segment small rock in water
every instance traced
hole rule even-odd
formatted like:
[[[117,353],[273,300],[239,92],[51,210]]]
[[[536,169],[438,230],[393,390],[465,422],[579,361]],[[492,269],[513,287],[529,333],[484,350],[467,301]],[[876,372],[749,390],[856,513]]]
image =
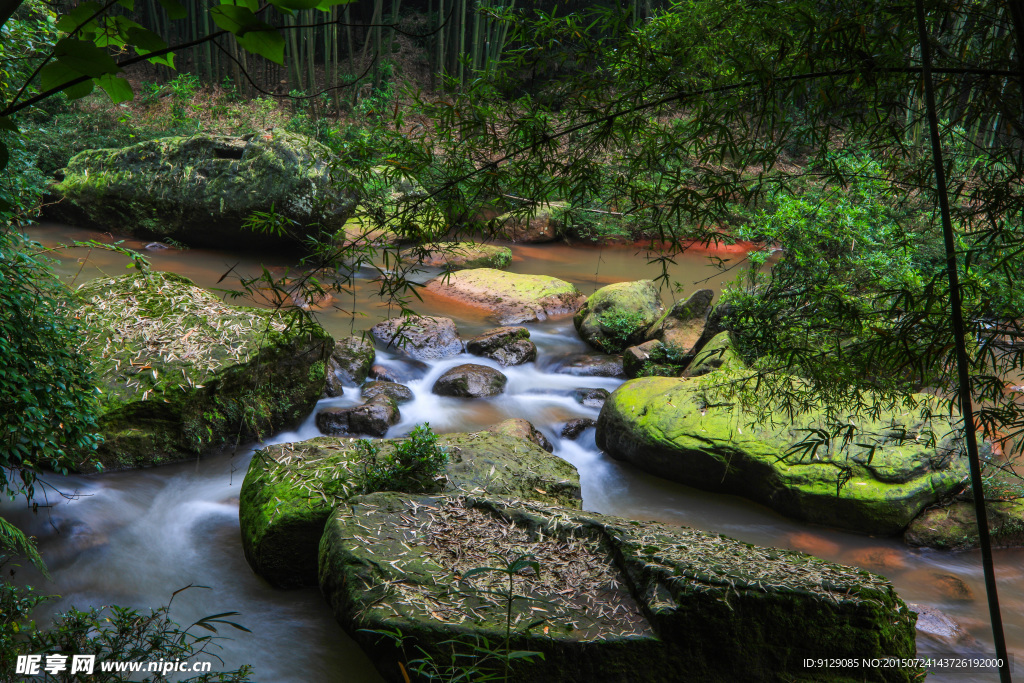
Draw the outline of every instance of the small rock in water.
[[[916,626],[917,631],[939,640],[954,644],[966,639],[973,640],[960,624],[946,614],[935,608],[920,604],[912,603],[907,603],[907,607],[918,615]]]
[[[400,420],[400,413],[393,399],[385,395],[380,395],[362,406],[344,408],[327,408],[316,415],[316,424],[324,434],[337,436],[350,435],[367,435],[383,437],[389,428]]]
[[[529,331],[524,327],[506,326],[488,330],[470,340],[466,344],[466,351],[474,355],[479,355],[494,359],[504,366],[513,366],[536,360],[537,354],[536,346],[529,339]]]
[[[785,540],[787,546],[793,549],[813,555],[826,558],[836,556],[840,550],[840,545],[821,536],[810,532],[795,532],[788,535]]]
[[[508,381],[505,375],[491,367],[474,364],[464,364],[453,368],[444,373],[435,383],[432,389],[433,393],[444,396],[475,398],[481,397],[494,396],[502,393]]]
[[[619,378],[625,378],[622,355],[613,354],[585,353],[570,356],[556,361],[553,365],[552,370],[557,373],[578,376],[591,376]]]
[[[341,375],[341,367],[333,357],[328,360],[325,393],[327,397],[336,397],[344,395],[343,381]]]
[[[160,242],[152,242],[145,245],[144,249],[152,251],[159,251],[164,250],[171,249],[170,245],[165,244]]]
[[[367,378],[372,380],[402,384],[424,377],[429,369],[428,365],[419,361],[410,360],[406,361],[393,361],[388,365],[374,364],[369,371]]]
[[[362,390],[362,396],[365,401],[370,401],[380,396],[387,396],[393,399],[398,404],[405,403],[413,400],[413,392],[406,386],[402,384],[386,381],[374,381],[366,384]]]
[[[437,317],[408,316],[390,319],[374,325],[370,331],[375,338],[390,349],[396,350],[416,359],[441,359],[459,355],[463,350],[463,344],[454,321],[449,318]]]
[[[576,401],[587,407],[593,407],[598,408],[602,407],[610,394],[607,390],[600,388],[579,388],[574,391],[573,395]]]
[[[846,563],[868,568],[874,571],[881,570],[893,570],[904,569],[906,565],[904,553],[892,548],[882,547],[871,547],[853,550],[845,554],[843,560]]]
[[[563,427],[561,431],[561,437],[576,440],[585,430],[596,426],[596,421],[589,418],[575,418],[567,422]]]

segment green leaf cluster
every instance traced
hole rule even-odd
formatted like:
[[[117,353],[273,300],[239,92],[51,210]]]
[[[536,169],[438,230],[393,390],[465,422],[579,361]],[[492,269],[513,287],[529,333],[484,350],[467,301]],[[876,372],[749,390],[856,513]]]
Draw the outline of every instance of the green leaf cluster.
[[[414,428],[406,440],[398,442],[392,450],[382,453],[380,448],[368,440],[362,439],[357,442],[364,469],[363,487],[365,492],[394,491],[415,493],[429,490],[435,486],[437,477],[442,474],[449,457],[446,448],[437,445],[437,436],[426,423]]]

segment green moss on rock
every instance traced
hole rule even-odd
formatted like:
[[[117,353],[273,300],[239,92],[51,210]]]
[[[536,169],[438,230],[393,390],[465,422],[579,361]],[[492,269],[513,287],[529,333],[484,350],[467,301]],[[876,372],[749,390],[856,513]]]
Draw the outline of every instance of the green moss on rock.
[[[552,683],[571,681],[727,682],[742,681],[790,681],[805,675],[804,658],[912,657],[915,652],[915,617],[884,578],[794,552],[758,547],[713,534],[652,523],[643,523],[522,501],[420,496],[385,493],[359,497],[337,508],[327,524],[320,549],[320,587],[342,625],[362,646],[387,681],[402,681],[397,661],[408,665],[402,653],[373,630],[399,630],[415,648],[443,666],[456,654],[485,637],[492,645],[504,642],[507,604],[494,593],[505,589],[507,577],[493,572],[468,576],[471,569],[526,555],[538,560],[541,572],[523,571],[514,578],[513,626],[510,648],[544,653],[543,661],[516,661],[510,680]],[[817,670],[814,681],[912,681],[916,670],[863,667],[855,671]]]
[[[287,587],[314,584],[316,575],[316,553],[325,522],[337,504],[363,492],[363,473],[359,450],[352,439],[320,437],[303,442],[275,445],[256,452],[243,483],[240,496],[240,520],[244,553],[254,570],[276,586]],[[537,500],[558,505],[580,507],[579,477],[574,467],[526,440],[487,432],[470,434],[457,433],[439,436],[437,445],[447,450],[449,457],[445,480],[439,483],[439,489],[477,494],[485,493]],[[375,441],[384,456],[398,440]]]
[[[77,314],[83,330],[82,346],[100,383],[102,413],[99,424],[104,441],[97,454],[105,469],[126,469],[192,458],[227,443],[264,437],[301,421],[312,409],[324,388],[325,362],[334,343],[320,326],[291,320],[287,313],[231,306],[179,275],[152,272],[93,280],[79,288],[80,305]]]
[[[597,444],[606,452],[654,474],[702,489],[741,495],[764,504],[785,515],[817,523],[873,534],[899,534],[921,510],[957,488],[967,475],[966,462],[958,456],[948,422],[940,418],[924,419],[913,413],[881,414],[877,420],[859,420],[857,440],[840,448],[841,437],[813,452],[795,453],[790,449],[807,438],[807,429],[820,426],[814,414],[801,419],[798,424],[756,425],[749,414],[733,404],[706,405],[698,380],[650,377],[625,382],[607,400],[598,419]],[[937,443],[930,443],[929,433],[935,434]]]
[[[906,544],[917,547],[929,547],[944,550],[968,550],[980,547],[978,525],[973,502],[956,501],[950,504],[925,510],[907,528],[904,538]],[[992,501],[985,503],[992,545],[996,547],[1024,547],[1024,498],[1006,501]]]
[[[574,316],[574,324],[582,339],[595,348],[606,353],[618,353],[630,346],[643,342],[647,331],[662,315],[663,310],[657,288],[651,280],[617,283],[603,287],[592,295]]]
[[[55,188],[65,199],[53,209],[59,217],[116,232],[126,232],[145,238],[171,238],[190,245],[229,248],[297,247],[305,237],[329,237],[341,228],[355,207],[354,197],[336,189],[341,171],[334,168],[329,150],[317,142],[280,130],[265,134],[255,134],[238,138],[200,134],[188,137],[169,137],[139,143],[122,149],[100,149],[83,152],[72,158]],[[294,223],[295,228],[279,235],[275,230],[257,233],[242,226],[254,212],[272,212]]]
[[[511,262],[512,256],[511,248],[475,242],[438,242],[415,249],[407,249],[401,253],[401,258],[406,261],[417,262],[425,266],[444,268],[455,270],[483,268],[505,269]]]
[[[437,278],[429,282],[426,287],[430,292],[473,306],[483,308],[492,312],[495,320],[503,325],[508,325],[545,320],[551,317],[575,313],[586,299],[573,284],[550,276],[509,273],[490,268],[478,268],[455,272],[444,278]]]

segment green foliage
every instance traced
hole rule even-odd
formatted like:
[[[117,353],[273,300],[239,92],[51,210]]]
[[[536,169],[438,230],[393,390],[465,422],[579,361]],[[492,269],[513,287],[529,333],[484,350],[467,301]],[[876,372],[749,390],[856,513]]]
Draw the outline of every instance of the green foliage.
[[[599,315],[601,329],[608,341],[607,350],[612,353],[629,345],[629,341],[644,327],[645,319],[643,314],[637,311],[631,311],[625,312],[617,309],[611,313],[603,313]]]
[[[14,674],[17,656],[29,654],[61,654],[69,656],[77,654],[96,656],[94,673],[88,677],[88,681],[117,682],[130,680],[152,682],[168,680],[162,674],[141,677],[126,673],[100,671],[103,662],[124,662],[189,661],[199,657],[218,658],[211,648],[216,647],[218,628],[225,626],[248,632],[247,628],[226,619],[238,613],[232,612],[209,615],[183,629],[169,617],[171,603],[146,613],[122,607],[100,607],[84,611],[73,608],[57,616],[48,628],[40,628],[32,618],[33,612],[43,603],[53,598],[40,595],[30,587],[21,588],[5,580],[0,582],[0,682],[7,683],[24,680],[23,676]],[[182,683],[240,683],[251,681],[251,668],[244,666],[235,670],[203,674],[185,679]],[[83,680],[82,674],[71,675],[69,665],[66,671],[54,674],[43,673],[32,680],[69,682]],[[197,628],[209,632],[201,636],[196,633]]]
[[[368,440],[362,439],[356,442],[364,469],[363,487],[365,492],[396,491],[413,493],[427,491],[435,487],[437,477],[442,474],[449,457],[445,448],[437,446],[437,436],[426,422],[414,428],[407,439],[397,443],[393,449],[382,454],[380,448]]]
[[[66,473],[69,461],[96,449],[99,437],[96,433],[97,393],[85,360],[78,354],[77,330],[67,301],[52,273],[30,250],[37,247],[9,229],[0,230],[0,300],[4,301],[3,315],[0,319],[0,421],[3,431],[0,435],[0,489],[7,492],[24,492],[31,495],[37,473],[45,468]],[[16,471],[21,481],[15,484],[6,473]]]

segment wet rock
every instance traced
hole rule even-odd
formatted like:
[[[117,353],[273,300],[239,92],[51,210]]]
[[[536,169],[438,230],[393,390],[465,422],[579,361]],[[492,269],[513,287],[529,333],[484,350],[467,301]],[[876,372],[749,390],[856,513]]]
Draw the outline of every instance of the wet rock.
[[[307,441],[270,446],[255,452],[241,488],[239,511],[243,549],[252,569],[279,588],[316,584],[317,551],[325,523],[334,508],[364,491],[363,455],[350,438],[319,437]],[[480,432],[439,435],[437,445],[447,451],[446,477],[436,483],[436,489],[456,493],[477,494],[484,493],[577,508],[580,504],[579,476],[573,466],[527,441],[501,434]],[[402,438],[375,442],[382,456],[386,456]]]
[[[917,614],[916,628],[918,632],[950,645],[954,645],[968,639],[973,640],[960,624],[946,614],[937,609],[924,605],[912,603],[907,603],[907,607]]]
[[[646,330],[662,317],[663,309],[657,288],[651,280],[615,283],[598,289],[576,313],[573,320],[575,327],[583,340],[596,349],[608,353],[620,353],[628,347],[644,341]]]
[[[579,388],[573,391],[573,398],[579,403],[586,407],[599,408],[603,406],[610,394],[608,390],[601,388]]]
[[[712,309],[713,291],[708,288],[696,291],[685,301],[678,302],[660,319],[646,331],[646,339],[651,340],[660,340],[669,352],[681,358],[695,353],[695,347],[703,335],[705,324]]]
[[[701,350],[713,339],[723,332],[731,331],[733,327],[731,317],[736,309],[731,303],[720,303],[713,307],[706,320],[700,337],[693,347],[693,352],[695,353]]]
[[[561,431],[561,437],[576,440],[585,430],[596,426],[596,421],[589,418],[575,418],[566,422]]]
[[[432,388],[433,393],[444,396],[475,398],[494,396],[502,393],[508,381],[506,376],[501,372],[490,367],[476,364],[463,364],[450,369],[440,376]]]
[[[522,418],[510,419],[489,427],[486,431],[523,439],[531,442],[542,448],[549,453],[553,451],[553,446],[543,433],[538,430],[532,423]]]
[[[361,336],[354,335],[336,341],[332,354],[332,359],[336,365],[336,373],[340,381],[347,386],[359,386],[366,380],[375,359],[375,351],[371,341]]]
[[[342,368],[335,359],[332,357],[328,359],[326,373],[326,378],[325,395],[332,398],[344,395],[344,384],[341,378]]]
[[[678,376],[682,372],[682,367],[666,363],[667,357],[667,347],[659,340],[655,339],[627,348],[623,353],[623,372],[627,378],[633,378],[649,376]],[[688,363],[692,356],[681,359],[681,363]]]
[[[448,318],[438,317],[406,316],[387,320],[373,326],[370,331],[377,340],[391,348],[398,350],[415,359],[424,360],[442,359],[458,355],[463,351],[463,345],[454,321]]]
[[[497,361],[504,366],[513,366],[536,360],[537,354],[536,346],[529,339],[529,331],[524,327],[514,327],[506,326],[488,330],[466,342],[466,351],[474,355],[484,356]]]
[[[627,461],[646,471],[696,488],[745,496],[790,517],[871,534],[891,535],[901,533],[920,511],[957,489],[967,474],[967,464],[959,457],[951,426],[925,395],[914,396],[922,407],[918,412],[900,410],[858,421],[859,432],[857,442],[800,459],[793,458],[792,448],[806,436],[806,429],[818,428],[820,417],[813,413],[792,424],[759,425],[742,407],[729,403],[706,405],[697,379],[651,377],[627,381],[613,392],[599,415],[596,444],[614,458]],[[938,444],[915,438],[917,434],[940,434]],[[838,479],[841,468],[847,468],[843,482]],[[894,430],[901,430],[905,438],[893,437]]]
[[[90,281],[78,290],[79,347],[101,387],[98,430],[104,439],[95,455],[107,470],[128,469],[194,458],[230,442],[262,438],[302,422],[325,390],[327,361],[333,341],[319,325],[291,326],[288,316],[276,311],[232,306],[180,275],[154,271]],[[87,460],[77,465],[84,470],[95,471],[95,464]]]
[[[319,412],[316,417],[316,423],[321,432],[328,435],[366,435],[383,437],[391,426],[398,423],[400,419],[400,412],[394,399],[382,393],[363,405],[344,408],[327,408]]]
[[[204,134],[150,140],[119,149],[93,149],[75,155],[64,170],[64,179],[53,188],[65,198],[50,208],[52,216],[106,230],[126,231],[143,238],[173,239],[188,245],[230,249],[302,248],[306,237],[330,239],[353,211],[356,199],[338,188],[344,185],[339,176],[345,173],[327,147],[302,136],[277,129],[272,132],[233,137]],[[273,212],[296,226],[285,231],[255,231],[244,225],[254,212]]]
[[[904,540],[908,545],[916,547],[929,547],[946,550],[967,550],[979,547],[979,536],[973,502],[956,501],[948,505],[925,510],[911,522],[904,535]],[[994,547],[1024,547],[1024,500],[986,502],[986,510],[991,540]]]
[[[577,354],[554,361],[551,368],[555,373],[577,376],[624,378],[623,359],[621,355],[615,355],[591,353]]]
[[[573,284],[549,276],[516,274],[487,268],[460,271],[451,274],[446,278],[436,278],[426,285],[427,290],[441,297],[446,297],[465,304],[490,311],[499,324],[508,325],[545,320],[552,317],[568,315],[576,312],[586,299]]]
[[[947,599],[961,601],[974,601],[974,595],[969,585],[960,578],[952,574],[938,571],[925,571],[923,577],[939,595]]]
[[[362,396],[365,401],[370,401],[380,396],[388,396],[398,404],[406,403],[413,400],[414,396],[412,391],[407,386],[393,382],[377,381],[372,381],[363,386],[362,391]]]
[[[395,665],[404,655],[371,631],[402,631],[431,660],[445,667],[452,655],[451,638],[503,642],[506,622],[506,602],[478,599],[480,592],[501,590],[503,576],[480,574],[463,579],[470,568],[493,565],[495,556],[513,558],[526,554],[540,562],[540,576],[526,569],[515,578],[520,591],[534,599],[512,602],[512,621],[521,624],[543,619],[536,628],[513,630],[511,649],[543,652],[544,660],[514,662],[510,680],[549,683],[571,681],[644,682],[786,680],[806,677],[804,658],[912,657],[916,651],[913,616],[888,582],[880,577],[793,552],[757,547],[714,534],[502,499],[381,493],[354,498],[349,506],[339,506],[325,526],[320,555],[320,587],[338,619],[388,679],[399,680]],[[857,680],[911,681],[910,670],[857,669]]]
[[[170,246],[161,242],[151,242],[147,244],[142,248],[151,251],[161,251],[171,249]]]
[[[377,364],[372,365],[367,379],[378,381],[391,382],[402,384],[424,377],[429,370],[429,365],[420,361],[404,359],[389,361],[389,365]]]
[[[456,270],[482,268],[505,269],[512,260],[512,252],[508,247],[498,246],[474,242],[439,242],[425,245],[415,249],[408,249],[401,252],[401,258],[405,261],[417,262],[424,266]]]

